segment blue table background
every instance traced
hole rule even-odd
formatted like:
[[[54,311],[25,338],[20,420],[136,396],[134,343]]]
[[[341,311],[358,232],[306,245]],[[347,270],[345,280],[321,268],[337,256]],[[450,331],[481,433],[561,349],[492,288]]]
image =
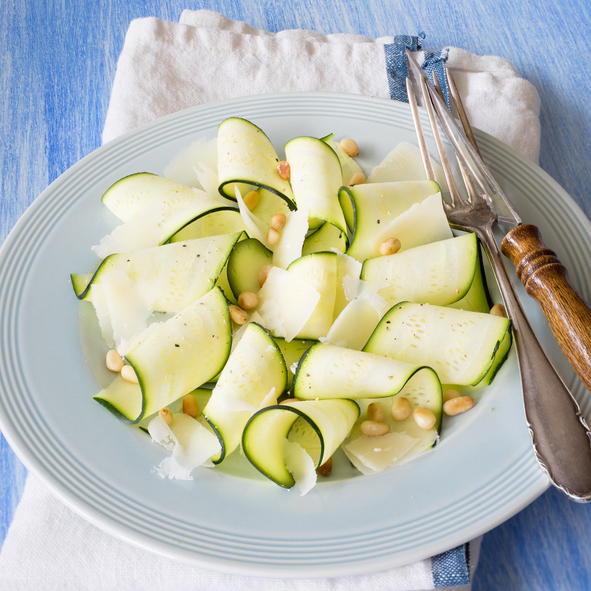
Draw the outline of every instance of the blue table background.
[[[510,0],[357,0],[293,0],[285,4],[270,0],[206,0],[181,2],[177,0],[60,0],[5,0],[0,11],[0,80],[3,102],[0,114],[2,145],[0,153],[0,244],[33,199],[67,168],[98,147],[118,57],[130,20],[147,15],[177,22],[183,9],[210,9],[268,31],[301,28],[327,33],[360,33],[371,37],[426,32],[425,46],[433,49],[451,45],[476,53],[500,55],[512,61],[520,73],[537,87],[541,97],[542,140],[540,164],[571,195],[587,216],[591,215],[589,180],[591,145],[591,31],[588,0],[548,0],[515,2]],[[576,505],[552,488],[524,510],[485,536],[473,590],[591,590],[591,505]],[[0,435],[0,546],[4,539],[27,473]]]

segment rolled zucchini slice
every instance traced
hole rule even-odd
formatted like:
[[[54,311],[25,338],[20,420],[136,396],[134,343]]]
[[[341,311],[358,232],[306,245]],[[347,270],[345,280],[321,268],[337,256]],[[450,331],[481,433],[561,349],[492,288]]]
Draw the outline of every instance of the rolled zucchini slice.
[[[100,243],[92,248],[100,258],[104,258],[111,254],[118,253],[126,253],[163,244],[173,235],[192,221],[212,212],[236,208],[226,200],[213,198],[203,191],[191,188],[186,188],[181,191],[173,191],[152,199],[148,204],[126,222],[116,227],[112,232],[101,239]]]
[[[322,343],[311,346],[300,361],[294,381],[294,397],[303,400],[342,398],[358,399],[390,397],[396,395],[414,375],[420,372],[429,374],[435,384],[439,380],[434,371],[424,363],[415,364],[388,358],[383,356]]]
[[[153,304],[153,310],[161,312],[179,312],[213,288],[234,246],[240,237],[242,232],[231,234],[184,241],[141,250],[136,252],[110,255],[101,264],[90,280],[85,285],[81,276],[72,276],[72,282],[78,299],[92,301],[92,289],[106,274],[116,271],[123,271],[134,283],[141,284],[142,291]]]
[[[424,245],[391,255],[368,259],[363,264],[361,280],[385,284],[376,292],[392,306],[400,301],[408,301],[438,305],[447,305],[458,301],[466,295],[471,287],[480,264],[477,239],[475,234],[469,233],[464,235]]]
[[[216,211],[206,214],[184,227],[168,239],[171,243],[189,240],[234,233],[243,231],[248,233],[245,225],[238,209],[225,209],[227,210]]]
[[[242,118],[233,117],[222,121],[218,128],[218,168],[219,192],[228,199],[236,200],[234,185],[238,185],[240,190],[244,195],[244,188],[257,187],[262,188],[276,195],[284,201],[292,211],[296,209],[295,201],[290,183],[279,176],[277,166],[280,161],[272,144],[264,132],[254,124]]]
[[[203,411],[205,417],[218,436],[222,447],[220,454],[214,458],[214,463],[219,463],[239,446],[244,427],[251,416],[263,406],[274,405],[287,386],[287,372],[283,356],[275,343],[262,327],[255,323],[250,323],[233,351],[220,375],[211,397]]]
[[[291,140],[285,146],[286,158],[290,165],[291,173],[291,185],[298,209],[307,210],[311,228],[316,228],[327,222],[333,225],[346,235],[346,223],[338,198],[339,190],[342,185],[342,172],[339,158],[332,148],[324,141],[311,137],[299,137]]]
[[[303,401],[291,401],[263,409],[252,416],[245,428],[242,438],[242,447],[247,458],[260,472],[280,486],[290,489],[301,478],[311,477],[302,466],[301,449],[311,460],[312,466],[316,469],[330,458],[350,432],[359,415],[359,406],[352,400],[335,400]]]
[[[106,207],[123,222],[128,221],[155,198],[173,191],[181,191],[190,190],[186,186],[168,178],[145,172],[128,175],[117,181],[106,190],[101,199]]]
[[[462,385],[477,385],[490,371],[498,355],[506,356],[508,343],[505,339],[511,327],[510,321],[506,318],[440,306],[403,302],[394,306],[385,314],[366,345],[364,351],[409,363],[423,363],[430,366],[437,372],[442,383]]]
[[[214,288],[201,298],[162,324],[150,327],[137,338],[137,343],[125,356],[137,374],[143,398],[143,408],[139,418],[153,414],[177,399],[214,378],[224,366],[230,353],[232,339],[230,318],[227,303],[220,289]]]
[[[268,249],[258,240],[254,238],[250,238],[237,243],[228,259],[227,272],[229,285],[236,299],[243,292],[259,293],[260,288],[259,275],[262,268],[273,263],[273,253]]]

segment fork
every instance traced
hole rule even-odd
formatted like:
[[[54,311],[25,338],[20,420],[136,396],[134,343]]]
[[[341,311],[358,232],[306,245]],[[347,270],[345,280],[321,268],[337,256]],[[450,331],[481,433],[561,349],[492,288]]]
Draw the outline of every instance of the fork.
[[[477,187],[468,173],[463,169],[467,198],[462,197],[454,178],[440,133],[435,112],[425,78],[421,75],[418,80],[436,147],[450,192],[451,202],[444,202],[444,208],[451,227],[463,231],[475,232],[489,260],[500,290],[508,317],[511,321],[521,380],[527,424],[531,436],[536,459],[548,475],[552,483],[574,501],[591,502],[591,433],[582,415],[578,404],[550,362],[539,342],[522,308],[500,254],[493,231],[498,216],[492,207],[492,201],[480,182]],[[409,77],[407,80],[407,90],[413,119],[427,177],[431,180],[436,180],[420,118],[415,94]]]

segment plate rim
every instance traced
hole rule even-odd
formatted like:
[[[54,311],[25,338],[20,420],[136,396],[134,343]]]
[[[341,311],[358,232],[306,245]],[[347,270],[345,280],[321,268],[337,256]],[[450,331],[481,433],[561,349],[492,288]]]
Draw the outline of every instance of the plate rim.
[[[188,114],[203,111],[212,106],[229,105],[241,100],[256,101],[263,97],[268,98],[274,97],[279,101],[293,97],[305,96],[328,100],[339,97],[345,97],[350,100],[354,97],[362,103],[369,100],[377,103],[392,104],[391,100],[338,93],[317,93],[299,92],[291,93],[260,94],[209,103],[179,111],[145,124],[118,137],[84,157],[56,179],[33,201],[13,227],[0,248],[0,265],[9,258],[10,247],[18,238],[22,228],[34,217],[41,202],[49,198],[57,188],[72,175],[92,162],[96,155],[123,143],[146,130]],[[100,513],[96,513],[93,508],[77,502],[77,497],[72,497],[70,491],[44,470],[38,459],[29,455],[26,448],[19,444],[19,433],[12,431],[12,426],[4,413],[4,409],[0,408],[0,429],[15,452],[29,470],[39,478],[68,505],[85,519],[100,528],[143,548],[171,558],[206,568],[201,561],[195,562],[193,553],[184,556],[182,548],[177,552],[167,552],[168,546],[158,547],[146,543],[145,539],[134,536],[132,532],[114,522],[105,523]],[[591,234],[591,225],[581,209],[556,181],[536,165],[522,157],[514,150],[489,135],[477,130],[477,135],[487,138],[494,143],[500,144],[524,165],[528,167],[557,193],[561,195],[561,202],[566,204],[579,218],[586,227],[588,233]],[[492,526],[476,531],[465,540],[465,534],[453,537],[454,543],[446,550],[495,527],[519,511],[547,489],[550,482],[546,480],[543,484],[539,484],[526,495],[521,503],[514,506],[512,512],[501,517]],[[282,578],[296,578],[304,576],[336,576],[322,567],[312,568],[303,575],[301,568],[286,572],[282,569]],[[223,565],[223,571],[238,574],[261,575],[260,569],[235,565],[231,562]],[[375,563],[366,562],[364,567],[360,569],[359,564],[346,573],[339,567],[339,574],[357,574],[374,571],[376,567]],[[405,558],[391,563],[384,568],[408,563],[409,559]],[[426,550],[420,554],[425,558],[433,554],[432,550]],[[220,567],[221,563],[213,566]]]

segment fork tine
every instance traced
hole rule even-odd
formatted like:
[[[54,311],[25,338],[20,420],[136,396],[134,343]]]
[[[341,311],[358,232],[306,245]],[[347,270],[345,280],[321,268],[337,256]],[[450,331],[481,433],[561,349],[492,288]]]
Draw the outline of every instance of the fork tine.
[[[427,88],[425,80],[421,77],[419,80],[424,104],[427,112],[436,147],[448,186],[450,193],[452,204],[453,206],[461,199],[445,150],[438,125],[430,95]]]
[[[454,81],[447,67],[444,72],[448,87],[450,91],[449,107],[450,113],[454,109],[459,116],[468,138],[472,143],[476,150],[480,153],[474,136]],[[473,180],[463,164],[461,159],[456,152],[456,158],[467,193],[468,202],[472,203],[474,199],[478,197],[478,193]],[[443,90],[436,72],[433,70],[433,86],[444,103],[445,101]]]
[[[481,158],[482,156],[480,151],[470,123],[468,118],[460,95],[451,72],[446,68],[446,76],[451,99],[449,103],[453,102],[466,136]]]

